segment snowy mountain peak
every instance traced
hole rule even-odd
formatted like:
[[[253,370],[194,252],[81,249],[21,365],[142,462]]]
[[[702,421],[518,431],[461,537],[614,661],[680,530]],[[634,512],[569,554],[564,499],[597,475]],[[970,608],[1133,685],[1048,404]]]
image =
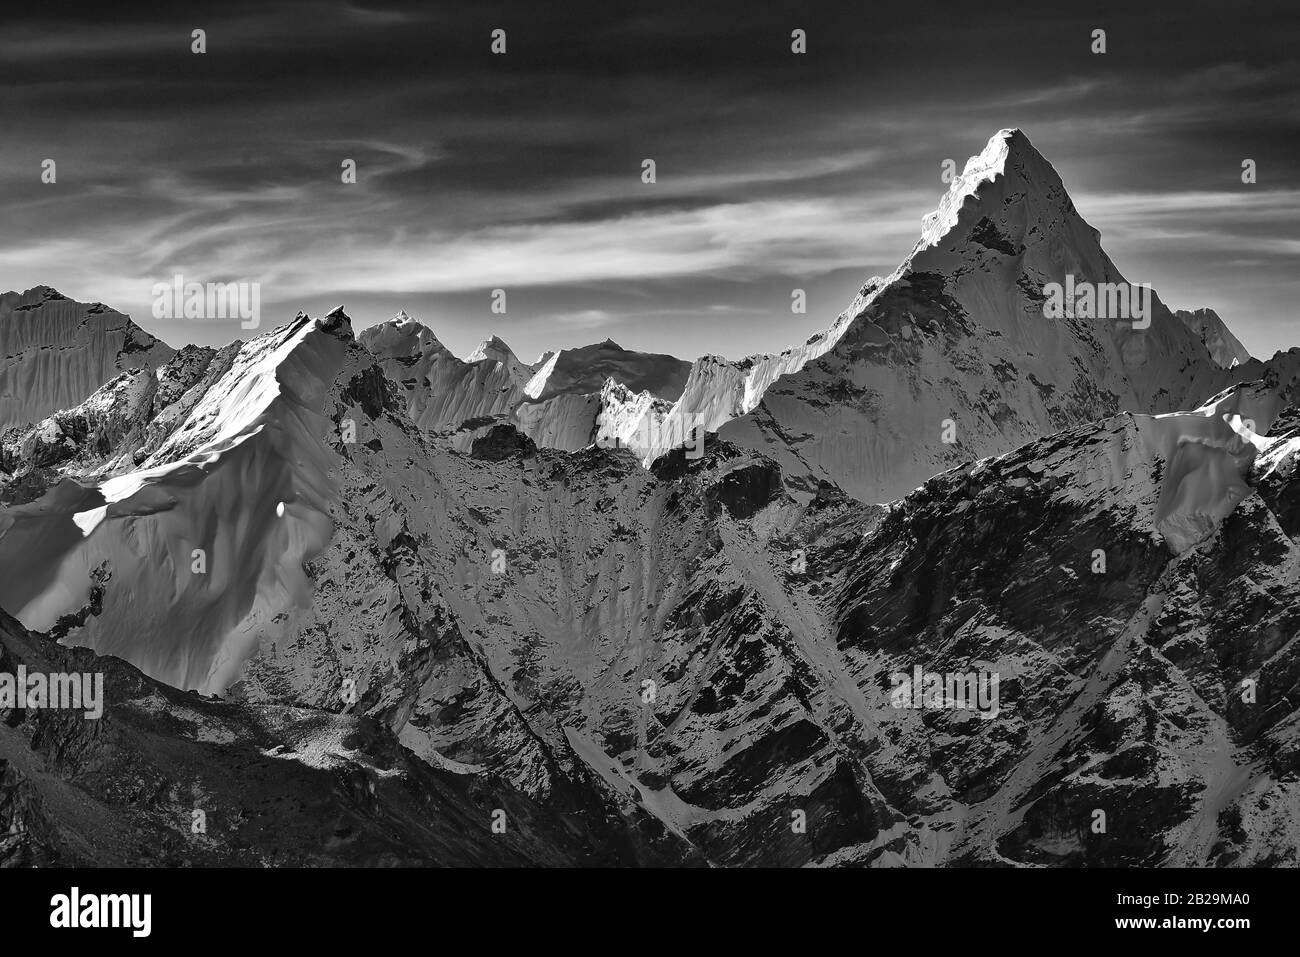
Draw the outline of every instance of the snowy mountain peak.
[[[1224,368],[1230,368],[1250,361],[1252,357],[1241,342],[1235,337],[1224,322],[1213,309],[1203,308],[1195,310],[1177,310],[1173,314],[1198,336],[1205,345],[1216,363]]]
[[[357,336],[357,341],[372,354],[381,359],[406,359],[439,352],[448,352],[429,328],[403,312],[392,318],[363,329]]]
[[[344,340],[351,340],[353,336],[350,317],[344,312],[344,307],[341,305],[336,307],[323,317],[317,321],[316,326]]]
[[[135,569],[138,588],[114,591],[71,641],[126,658],[175,687],[221,690],[233,681],[265,631],[280,629],[284,610],[309,604],[312,584],[301,566],[328,543],[333,527],[329,505],[335,500],[328,437],[334,428],[324,412],[326,399],[353,344],[347,315],[337,309],[319,321],[303,315],[242,345],[222,373],[210,381],[168,438],[137,467],[90,486],[77,486],[49,512],[51,540],[31,561],[50,561],[49,572],[29,589],[6,596],[22,620],[45,629],[85,604],[95,583],[94,568]],[[191,624],[183,642],[170,628],[146,634],[129,625],[129,609],[141,593],[157,597],[157,613],[175,615]],[[203,573],[193,572],[195,555],[202,555]]]
[[[487,361],[500,364],[521,390],[533,376],[533,368],[522,363],[507,344],[495,334],[481,342],[477,348],[464,360],[470,364]]]
[[[1028,145],[1028,140],[1017,130],[1003,129],[991,137],[982,152],[969,158],[961,174],[953,180],[948,193],[943,197],[938,208],[924,218],[922,235],[916,250],[937,245],[957,224],[960,213],[967,200],[973,197],[977,198],[980,187],[986,183],[991,183],[999,176],[1004,175],[1012,144],[1017,138]]]
[[[23,292],[0,293],[0,431],[12,425],[38,422],[55,411],[77,406],[118,374],[129,369],[156,368],[173,355],[174,351],[134,323],[129,317],[100,303],[80,303],[47,286],[38,286]]]
[[[924,225],[921,239],[898,270],[881,282],[869,281],[832,331],[833,347],[746,392],[740,415],[720,406],[716,428],[723,439],[763,451],[781,463],[788,480],[810,495],[824,480],[865,501],[884,502],[901,496],[928,476],[964,460],[1000,453],[1044,434],[1124,410],[1151,414],[1184,410],[1256,370],[1225,374],[1198,335],[1172,316],[1148,285],[1130,284],[1102,248],[1099,232],[1082,218],[1055,169],[1019,130],[1001,130],[970,160]],[[1052,295],[1091,297],[1093,307],[1054,313],[1048,307]]]
[[[657,397],[676,401],[681,396],[691,369],[690,363],[667,354],[644,353],[625,349],[609,338],[601,342],[573,349],[560,349],[537,365],[525,390],[529,397],[542,399],[561,393],[593,394],[600,392],[606,380],[612,378],[629,387],[633,392],[648,391]]]
[[[488,359],[522,365],[517,358],[507,343],[497,336],[493,335],[481,341],[477,347],[466,357],[465,362],[476,362]]]
[[[1064,267],[1096,281],[1116,279],[1118,273],[1100,248],[1100,233],[1080,217],[1057,171],[1019,129],[1003,129],[991,137],[982,152],[970,158],[935,211],[924,218],[922,236],[897,275],[907,270],[949,273],[976,259],[1024,257],[1027,265],[1049,276]]]

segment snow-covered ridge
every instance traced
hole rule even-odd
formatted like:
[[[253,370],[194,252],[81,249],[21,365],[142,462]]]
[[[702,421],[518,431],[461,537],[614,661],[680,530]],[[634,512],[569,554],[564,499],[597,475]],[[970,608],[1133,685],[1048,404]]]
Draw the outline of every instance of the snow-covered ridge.
[[[24,584],[8,593],[18,618],[29,627],[47,631],[72,614],[84,621],[65,640],[127,659],[152,676],[178,687],[212,691],[229,686],[261,639],[285,631],[285,610],[310,604],[311,585],[302,565],[328,544],[333,528],[330,510],[335,499],[329,447],[333,427],[321,410],[351,340],[350,323],[341,309],[318,321],[303,316],[242,346],[229,370],[210,386],[175,432],[140,468],[79,491],[63,487],[45,499],[0,515],[0,561],[25,563]],[[187,634],[176,633],[177,621],[186,621]]]
[[[405,396],[410,417],[422,430],[439,431],[456,427],[467,420],[508,413],[524,399],[523,388],[530,373],[505,347],[504,352],[490,340],[479,348],[485,354],[474,361],[465,361],[452,354],[427,327],[402,312],[397,317],[362,330],[356,340],[377,359],[388,377],[397,384]]]
[[[1004,174],[1012,140],[1019,134],[1019,130],[1003,129],[994,134],[980,153],[969,158],[961,174],[952,181],[949,192],[941,199],[939,207],[924,218],[922,234],[915,251],[937,245],[958,223],[959,215],[966,201],[976,196],[981,186]]]
[[[546,352],[534,366],[534,374],[529,380],[525,387],[525,393],[529,398],[537,399],[546,387],[547,382],[554,371],[560,357],[560,350]]]
[[[626,352],[612,342],[545,353],[533,366],[525,366],[494,336],[469,357],[487,366],[473,375],[455,362],[416,360],[405,380],[409,390],[427,381],[431,397],[409,392],[414,419],[427,429],[453,428],[469,418],[506,414],[539,444],[570,450],[599,439],[631,437],[632,448],[647,465],[697,425],[787,457],[787,437],[825,445],[811,455],[796,450],[791,474],[810,473],[877,500],[898,496],[961,454],[995,452],[1070,424],[1128,409],[1154,413],[1188,406],[1229,383],[1208,358],[1206,346],[1154,298],[1149,331],[1108,320],[1090,323],[1045,318],[1040,290],[1068,275],[1089,284],[1126,281],[1100,246],[1099,233],[1078,214],[1057,172],[1018,129],[1002,129],[970,160],[924,223],[919,241],[891,275],[869,280],[831,326],[794,349],[732,361],[716,356],[702,356],[688,366],[670,357]],[[937,434],[938,424],[950,417],[962,424],[962,449],[917,450],[915,437]],[[896,420],[881,427],[871,409],[893,408]],[[784,398],[798,391],[816,423]],[[833,396],[863,396],[838,412]],[[797,417],[785,424],[771,419],[788,411]],[[1012,368],[1020,383],[1005,382]],[[624,389],[605,389],[610,379]]]
[[[1225,369],[1251,361],[1251,355],[1213,309],[1202,308],[1195,310],[1175,310],[1174,315],[1197,334],[1209,350],[1215,362]]]
[[[1058,500],[1076,505],[1084,514],[1106,511],[1128,526],[1145,531],[1178,556],[1208,539],[1238,504],[1253,493],[1248,477],[1257,459],[1270,461],[1282,457],[1279,449],[1292,439],[1270,437],[1267,433],[1285,403],[1288,390],[1262,381],[1235,386],[1193,410],[1154,415],[1123,413],[1031,442],[1007,454],[985,458],[934,479],[942,483],[968,471],[972,478],[983,480],[993,474],[1005,488],[1039,487]]]
[[[1156,300],[1154,328],[1141,332],[1107,319],[1091,327],[1045,321],[1039,289],[1068,275],[1094,283],[1126,281],[1100,245],[1100,233],[1079,215],[1057,171],[1018,128],[997,131],[956,177],[934,211],[924,218],[920,240],[890,276],[872,278],[827,331],[794,350],[733,363],[711,356],[697,361],[676,414],[692,411],[731,438],[764,451],[777,451],[794,473],[818,474],[876,502],[901,495],[943,464],[943,447],[932,457],[923,449],[948,417],[965,424],[972,413],[992,419],[962,430],[964,451],[982,453],[1019,442],[1123,408],[1144,412],[1191,406],[1234,379],[1218,375],[1203,346]],[[944,296],[965,315],[950,317],[932,308]],[[1023,425],[1013,430],[1001,409],[1022,409]],[[819,445],[813,453],[786,448],[790,437]],[[1025,382],[1013,391],[1003,380],[1013,367]],[[860,397],[840,408],[827,397],[836,393]],[[862,405],[891,414],[886,421],[873,412],[862,418]],[[1237,342],[1222,323],[1221,341]]]
[[[504,341],[495,336],[486,340],[463,361],[450,353],[429,329],[404,314],[361,331],[357,341],[377,357],[388,376],[401,386],[411,419],[421,428],[433,432],[455,430],[483,419],[504,417],[541,446],[574,452],[597,441],[601,419],[626,421],[626,396],[644,394],[633,403],[642,409],[666,410],[665,397],[677,398],[685,383],[689,364],[672,356],[626,350],[610,340],[584,347],[546,352],[533,366],[523,364]],[[612,381],[619,387],[611,391],[605,387]]]
[[[527,380],[531,377],[533,370],[518,359],[508,345],[498,337],[494,335],[482,342],[465,360],[468,364],[485,361],[498,362],[505,366],[507,371],[513,378]]]
[[[590,394],[600,392],[606,380],[613,379],[634,391],[648,391],[659,399],[675,400],[682,394],[690,364],[671,355],[647,353],[624,349],[610,338],[602,342],[571,349],[562,349],[547,355],[534,372],[525,390],[531,399],[543,400],[558,394]]]
[[[1005,452],[1035,438],[1123,411],[1152,414],[1191,409],[1232,383],[1264,374],[1262,365],[1226,371],[1214,362],[1204,343],[1152,293],[1148,328],[1114,317],[1049,319],[1043,305],[1048,283],[1128,283],[1100,245],[1100,233],[1080,216],[1056,171],[1019,130],[1001,130],[968,163],[924,225],[920,241],[892,276],[866,284],[852,319],[832,348],[767,386],[758,406],[720,427],[722,437],[769,454],[781,462],[787,478],[809,494],[826,481],[865,501],[896,500],[931,476],[964,461]]]
[[[1226,516],[1251,492],[1245,478],[1258,451],[1255,445],[1239,431],[1239,422],[1230,414],[1207,411],[1130,416],[1121,419],[1128,428],[1115,431],[1087,463],[1071,463],[1067,497],[1085,496],[1090,505],[1108,497],[1140,509],[1139,525],[1159,535],[1175,555],[1183,553],[1212,534]],[[1085,480],[1090,476],[1107,478],[1106,496]]]

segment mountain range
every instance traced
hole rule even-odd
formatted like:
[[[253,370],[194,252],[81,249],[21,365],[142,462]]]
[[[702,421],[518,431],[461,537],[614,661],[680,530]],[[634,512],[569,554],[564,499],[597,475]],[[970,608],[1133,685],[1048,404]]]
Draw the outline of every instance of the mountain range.
[[[220,863],[795,866],[1296,865],[1299,844],[1300,542],[1300,349],[1252,359],[1213,310],[1172,311],[1152,292],[1147,316],[1048,315],[1052,286],[1131,288],[1047,161],[1020,130],[1001,130],[964,167],[896,271],[870,280],[825,331],[778,355],[686,360],[600,343],[522,361],[495,335],[462,360],[406,313],[356,332],[343,307],[222,347],[168,347],[107,306],[73,302],[46,286],[0,297],[0,667],[108,672],[105,717],[0,707],[0,863]],[[923,696],[900,708],[899,675],[995,675],[996,706],[982,711]]]

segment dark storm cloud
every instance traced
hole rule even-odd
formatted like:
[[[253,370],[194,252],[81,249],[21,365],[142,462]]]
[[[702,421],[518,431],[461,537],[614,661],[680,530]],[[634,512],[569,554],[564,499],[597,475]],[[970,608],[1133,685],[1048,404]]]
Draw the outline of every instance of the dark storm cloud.
[[[462,352],[495,330],[525,356],[610,335],[627,345],[688,355],[782,349],[828,323],[868,275],[890,271],[916,240],[921,217],[938,203],[942,159],[963,163],[997,128],[1020,125],[1062,174],[1077,204],[1131,280],[1152,283],[1173,305],[1213,305],[1256,353],[1290,344],[1299,239],[1296,155],[1300,71],[1289,50],[1295,34],[1288,5],[1191,4],[1152,13],[1105,3],[1065,15],[1042,6],[729,4],[491,3],[409,6],[285,3],[98,6],[62,19],[9,17],[0,30],[0,188],[4,195],[0,287],[52,286],[127,309],[170,341],[222,341],[240,333],[233,324],[161,326],[149,317],[150,286],[178,271],[197,281],[261,281],[267,322],[345,302],[361,325],[406,307]],[[509,316],[490,315],[488,290],[509,289]],[[1247,156],[1259,162],[1260,184],[1243,188],[1239,165]],[[793,286],[809,289],[809,315],[789,315]],[[508,30],[509,54],[488,55],[489,32]],[[791,28],[808,30],[809,54],[789,53]],[[1108,30],[1108,54],[1089,53],[1092,28]],[[58,161],[58,185],[39,183],[41,160]],[[357,160],[358,184],[340,184],[341,159]],[[207,30],[208,54],[190,54],[190,31]],[[654,187],[639,182],[644,157],[659,164]]]

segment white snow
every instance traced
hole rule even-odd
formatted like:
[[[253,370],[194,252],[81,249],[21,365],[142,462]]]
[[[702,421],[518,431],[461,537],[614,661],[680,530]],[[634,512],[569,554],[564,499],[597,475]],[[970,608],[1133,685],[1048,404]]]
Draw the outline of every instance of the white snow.
[[[491,339],[480,348],[485,354],[474,361],[461,360],[444,347],[427,327],[412,319],[403,312],[393,319],[364,329],[357,337],[359,343],[376,356],[388,377],[398,384],[406,397],[411,419],[424,430],[438,431],[459,426],[464,420],[510,412],[523,400],[523,392],[530,370],[515,360],[503,342],[498,348]]]
[[[832,482],[862,501],[885,502],[900,497],[932,475],[969,460],[1009,450],[1040,436],[1124,410],[1154,414],[1190,408],[1246,374],[1216,366],[1204,344],[1153,295],[1150,328],[1136,329],[1115,317],[1048,319],[1040,294],[1048,282],[1127,283],[1101,247],[1099,233],[1078,214],[1055,170],[1019,130],[1001,130],[969,162],[925,223],[918,244],[891,277],[867,285],[854,317],[829,350],[767,386],[757,407],[719,428],[721,437],[774,456],[789,479]],[[944,440],[945,423],[951,421],[954,441]]]
[[[45,545],[30,557],[30,579],[41,584],[16,613],[27,627],[43,631],[87,602],[94,569],[107,566],[111,574],[100,615],[91,615],[69,641],[128,659],[151,675],[177,687],[211,691],[226,688],[263,637],[283,630],[284,609],[309,604],[312,586],[301,566],[328,543],[334,526],[328,512],[336,495],[330,473],[333,459],[325,441],[332,428],[320,409],[345,351],[346,319],[333,316],[317,322],[304,318],[244,345],[230,370],[210,388],[170,439],[138,470],[109,479],[76,499],[16,508],[4,517],[4,532],[17,523],[41,519]],[[57,530],[62,519],[80,530],[72,538]],[[185,634],[172,626],[186,621]]]
[[[1224,368],[1231,368],[1251,361],[1251,355],[1213,309],[1203,308],[1194,311],[1178,310],[1173,314],[1197,334],[1206,345],[1215,362]]]
[[[157,368],[173,354],[170,348],[138,327],[124,314],[67,299],[47,287],[36,287],[23,293],[11,292],[0,294],[0,431],[15,425],[38,422],[54,412],[75,407],[120,372],[133,368]]]

